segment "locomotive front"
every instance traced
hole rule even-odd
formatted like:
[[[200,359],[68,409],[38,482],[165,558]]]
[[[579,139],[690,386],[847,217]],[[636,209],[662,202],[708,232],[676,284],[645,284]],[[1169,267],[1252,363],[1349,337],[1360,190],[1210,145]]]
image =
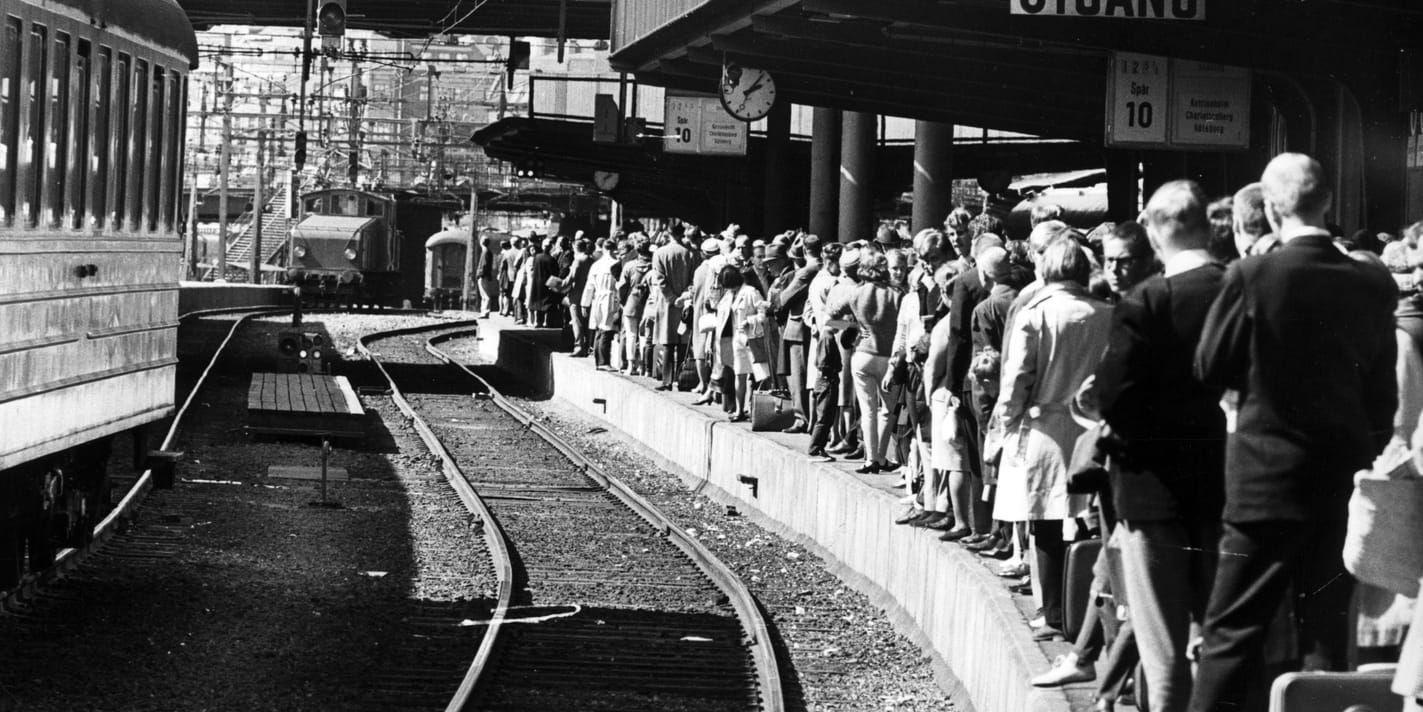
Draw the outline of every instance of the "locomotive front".
[[[390,228],[381,216],[309,215],[292,229],[291,243],[292,258],[289,270],[290,281],[302,288],[303,295],[319,300],[331,300],[347,303],[357,303],[367,299],[379,300],[384,286],[369,276],[393,271],[389,232]]]

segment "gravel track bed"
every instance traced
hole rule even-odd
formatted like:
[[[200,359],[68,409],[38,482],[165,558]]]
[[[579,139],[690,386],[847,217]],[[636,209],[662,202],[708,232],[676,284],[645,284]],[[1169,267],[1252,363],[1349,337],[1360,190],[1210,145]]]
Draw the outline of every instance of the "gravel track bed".
[[[0,617],[0,710],[381,710],[442,707],[450,698],[480,641],[484,626],[461,623],[487,620],[497,584],[480,533],[414,433],[387,398],[366,399],[371,437],[352,450],[336,445],[330,464],[348,469],[351,480],[331,482],[330,497],[345,504],[338,510],[308,508],[319,495],[314,482],[265,477],[268,464],[319,465],[319,442],[249,440],[242,429],[250,368],[272,362],[276,333],[290,327],[287,320],[264,319],[243,329],[183,424],[177,449],[185,451],[176,490],[152,492],[128,528],[19,610]],[[344,350],[358,333],[412,323],[409,316],[321,315],[307,318]],[[182,372],[190,378],[205,348],[209,355],[236,316],[210,318],[184,331]]]
[[[666,471],[623,436],[563,401],[511,398],[580,449],[606,471],[615,475],[658,507],[740,575],[763,606],[777,635],[785,685],[797,707],[809,710],[948,710],[956,707],[935,682],[930,658],[915,643],[897,632],[883,611],[828,571],[825,562],[801,546],[777,536],[745,518],[728,515],[724,506],[709,498],[690,493],[678,477]],[[485,364],[473,339],[458,339],[440,345],[446,353],[468,365]],[[492,365],[482,365],[481,372],[500,386]]]
[[[551,445],[526,430],[490,401],[469,397],[475,385],[455,369],[441,365],[421,348],[429,333],[371,344],[419,413],[428,422],[488,504],[510,540],[518,571],[515,605],[526,611],[518,617],[538,623],[510,625],[488,679],[476,695],[481,710],[720,710],[753,708],[754,670],[738,619],[725,597],[680,550],[629,509],[599,488]],[[401,372],[421,377],[435,393],[415,392],[421,384],[400,379]]]

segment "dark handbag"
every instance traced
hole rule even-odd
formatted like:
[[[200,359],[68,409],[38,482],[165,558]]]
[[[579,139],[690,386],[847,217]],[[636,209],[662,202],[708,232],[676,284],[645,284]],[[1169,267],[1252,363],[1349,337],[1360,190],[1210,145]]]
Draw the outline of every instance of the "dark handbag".
[[[787,393],[778,391],[756,391],[751,394],[751,430],[756,431],[768,431],[783,430],[791,426],[795,421],[795,413]]]
[[[689,355],[684,358],[677,376],[677,389],[684,392],[694,390],[700,381],[698,377],[696,361]]]

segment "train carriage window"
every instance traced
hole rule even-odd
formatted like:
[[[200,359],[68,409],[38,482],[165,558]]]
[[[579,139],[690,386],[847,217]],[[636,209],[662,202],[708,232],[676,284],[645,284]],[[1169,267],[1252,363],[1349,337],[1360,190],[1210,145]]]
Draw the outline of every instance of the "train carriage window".
[[[51,73],[49,77],[49,106],[46,121],[46,142],[43,191],[44,209],[43,223],[48,226],[59,226],[64,208],[65,183],[69,145],[67,137],[71,56],[71,37],[65,33],[55,33],[51,61]]]
[[[143,223],[143,197],[146,185],[147,154],[150,98],[149,83],[149,66],[146,60],[135,60],[133,64],[131,114],[127,136],[130,150],[127,185],[127,221],[125,229],[134,232],[141,230]]]
[[[47,29],[40,25],[32,25],[28,47],[25,78],[28,103],[28,111],[21,130],[22,155],[18,173],[21,183],[19,190],[21,208],[26,226],[38,225],[41,210],[40,197],[42,192],[44,143],[42,134],[48,71],[46,62],[48,37]]]
[[[144,191],[144,213],[147,231],[157,231],[159,218],[160,192],[163,184],[162,177],[165,171],[164,156],[164,132],[166,109],[166,76],[163,68],[155,66],[152,73],[150,115],[150,129],[148,133],[147,170],[143,175],[146,185]]]
[[[175,229],[181,195],[182,173],[182,160],[185,95],[183,74],[171,70],[168,74],[168,109],[166,122],[165,147],[166,152],[162,207],[164,228],[170,232]]]
[[[95,57],[92,72],[94,79],[91,130],[89,145],[89,168],[92,175],[89,185],[90,195],[89,213],[92,226],[101,229],[106,223],[106,212],[108,208],[109,173],[110,155],[112,141],[110,135],[110,99],[113,88],[112,75],[112,49],[102,46]]]
[[[3,43],[0,47],[0,225],[11,225],[14,219],[16,162],[18,157],[19,85],[22,60],[22,25],[18,18],[6,17],[4,26]]]
[[[71,139],[66,163],[67,177],[64,224],[75,229],[83,228],[86,198],[86,183],[87,173],[85,169],[88,155],[88,141],[91,43],[85,40],[79,40],[70,77],[69,112],[68,132]]]
[[[127,137],[129,132],[129,113],[130,81],[128,76],[131,59],[127,54],[120,54],[113,76],[111,108],[111,142],[110,177],[109,181],[110,229],[118,231],[123,230],[126,217],[129,158],[129,149]]]

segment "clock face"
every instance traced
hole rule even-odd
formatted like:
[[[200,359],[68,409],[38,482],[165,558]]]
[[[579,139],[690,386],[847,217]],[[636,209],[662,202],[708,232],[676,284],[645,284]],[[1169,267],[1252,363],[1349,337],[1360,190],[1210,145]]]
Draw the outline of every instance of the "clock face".
[[[723,107],[734,117],[743,121],[752,122],[764,118],[774,106],[776,98],[776,89],[773,79],[766,70],[732,66],[728,66],[725,71],[725,78],[721,87],[720,97]]]
[[[616,172],[599,170],[594,172],[593,178],[595,186],[600,190],[605,192],[609,192],[615,189],[620,181],[620,175]]]

